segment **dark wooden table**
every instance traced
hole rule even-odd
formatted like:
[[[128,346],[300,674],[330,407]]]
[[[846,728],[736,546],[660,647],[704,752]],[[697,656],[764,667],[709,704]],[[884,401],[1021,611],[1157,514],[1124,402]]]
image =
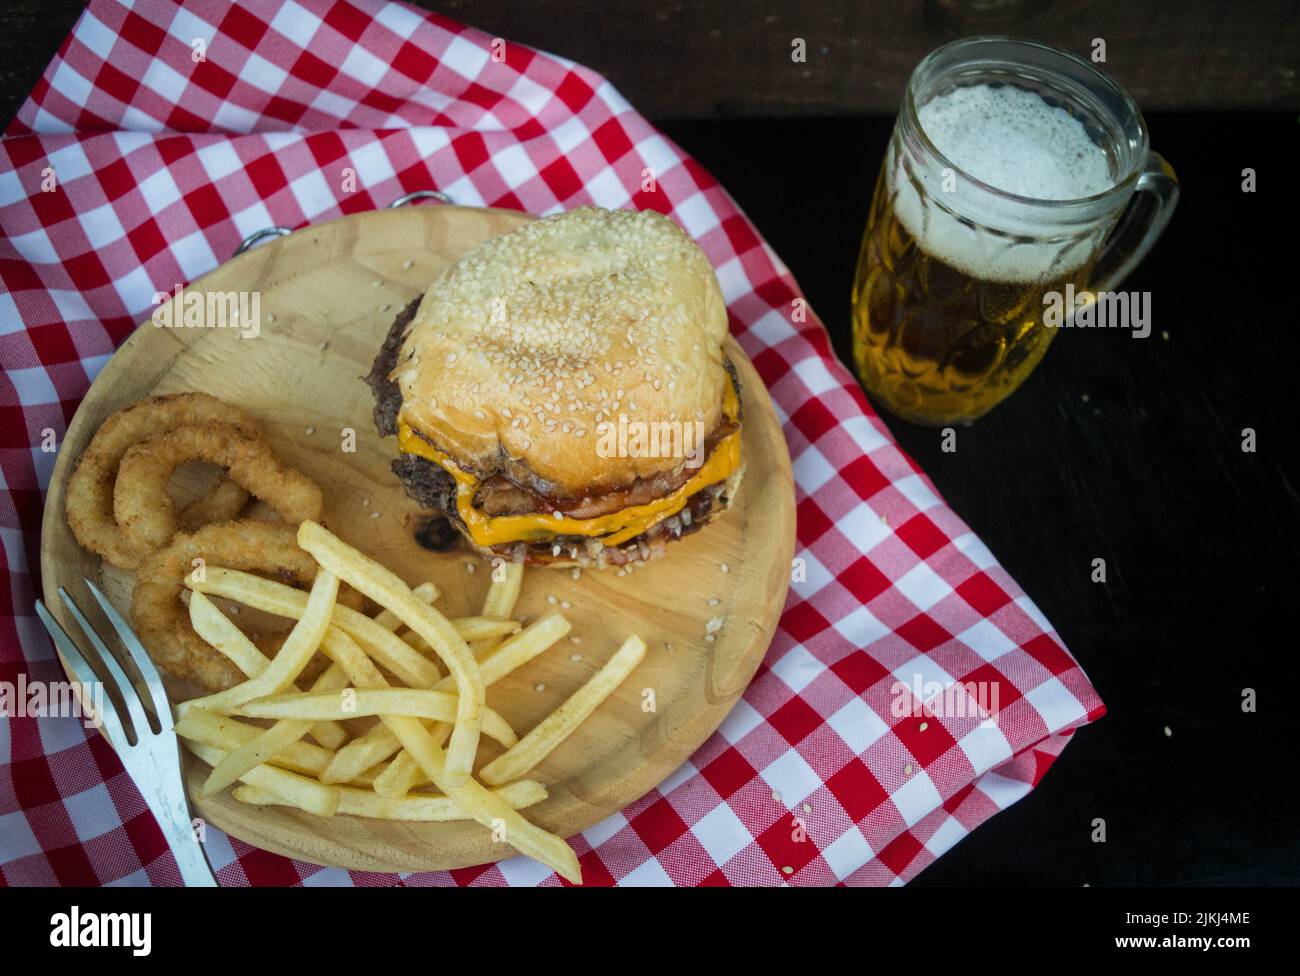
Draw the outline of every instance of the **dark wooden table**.
[[[1300,831],[1291,801],[1300,767],[1295,746],[1296,607],[1300,604],[1300,503],[1294,410],[1300,333],[1290,289],[1295,265],[1297,119],[1292,114],[1159,115],[1148,119],[1153,142],[1179,172],[1183,195],[1167,235],[1123,287],[1152,293],[1153,335],[1138,341],[1123,330],[1064,331],[1021,390],[972,427],[959,430],[957,452],[941,453],[938,432],[885,417],[899,440],[1054,624],[1102,695],[1110,714],[1078,734],[1034,793],[987,823],[919,877],[916,884],[1300,884]],[[850,362],[849,293],[864,217],[892,119],[670,122],[665,130],[718,176],[795,274],[845,362]],[[1092,559],[1105,558],[1109,582],[1091,583]],[[1241,171],[1257,171],[1259,192],[1243,194]],[[1258,711],[1243,713],[1243,689],[1256,689]],[[1256,430],[1258,451],[1242,452],[1244,428]],[[1106,821],[1106,843],[1092,842],[1095,818]]]
[[[407,0],[503,39],[562,54],[605,75],[648,118],[799,117],[893,112],[912,67],[929,51],[955,37],[977,34],[1009,34],[1036,39],[1090,58],[1099,39],[1105,42],[1105,69],[1147,109],[1294,109],[1300,99],[1300,80],[1296,72],[1300,29],[1295,0],[1184,0],[1158,3],[1121,0],[816,0],[701,0],[649,3],[644,0]],[[84,7],[84,0],[3,0],[0,17],[0,119],[10,117]],[[201,10],[205,0],[173,0]]]
[[[1111,714],[1079,734],[1036,791],[977,831],[923,874],[915,884],[1300,884],[1300,832],[1290,798],[1298,771],[1294,740],[1295,609],[1300,603],[1300,477],[1293,451],[1300,337],[1290,290],[1295,255],[1297,124],[1294,114],[1152,115],[1153,142],[1180,172],[1184,197],[1165,238],[1125,287],[1153,293],[1153,337],[1135,341],[1125,332],[1064,332],[1020,391],[975,426],[961,430],[956,454],[941,453],[937,432],[889,420],[899,440],[1049,617],[1097,686]],[[858,118],[664,122],[665,130],[720,178],[791,268],[848,362],[849,289],[865,212],[892,118]],[[0,15],[0,120],[11,117],[80,12],[79,0],[17,0]],[[1287,100],[1294,89],[1294,64],[1260,67],[1261,101]],[[632,63],[630,79],[654,96],[653,78]],[[1106,559],[1108,583],[1090,582],[1092,559]],[[1258,172],[1259,192],[1241,193],[1242,169]],[[1257,431],[1258,451],[1241,451],[1243,428]],[[1242,712],[1244,689],[1258,692],[1258,711]],[[572,46],[506,32],[578,56]],[[1096,818],[1106,820],[1106,843],[1092,842]],[[1252,96],[1239,90],[1219,93],[1218,105]],[[457,4],[454,14],[476,22],[473,5]],[[1237,30],[1235,48],[1261,43]],[[1252,24],[1271,22],[1260,7]]]

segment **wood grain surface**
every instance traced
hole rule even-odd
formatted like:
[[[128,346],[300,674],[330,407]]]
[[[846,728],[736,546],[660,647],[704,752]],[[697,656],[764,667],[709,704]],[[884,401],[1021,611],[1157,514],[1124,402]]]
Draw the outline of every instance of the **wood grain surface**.
[[[1129,89],[1143,109],[1300,109],[1300,82],[1296,73],[1300,26],[1293,0],[1191,0],[1175,3],[1133,3],[1122,0],[836,0],[765,0],[739,4],[722,0],[652,4],[630,0],[414,0],[417,4],[500,37],[562,55],[603,73],[639,111],[651,119],[873,113],[894,114],[913,66],[930,50],[956,37],[987,33],[1024,36],[1088,57],[1095,38],[1106,40],[1108,61],[1100,67]],[[14,0],[0,18],[0,117],[12,116],[73,24],[82,4],[77,0]],[[790,58],[795,37],[806,41],[807,60],[797,63]]]
[[[603,73],[641,113],[653,119],[674,118],[895,113],[911,70],[928,52],[952,39],[981,33],[1028,37],[1088,58],[1098,37],[1106,42],[1106,62],[1098,66],[1129,90],[1142,108],[1300,108],[1300,83],[1296,75],[1296,52],[1300,47],[1300,23],[1292,0],[1198,0],[1176,3],[1131,3],[1124,0],[821,0],[770,0],[738,4],[721,0],[650,5],[633,0],[618,2],[538,0],[417,0],[420,4],[502,37],[563,55]],[[806,42],[806,61],[792,60],[794,39]]]
[[[140,327],[105,367],[75,416],[52,476],[43,526],[41,564],[45,599],[70,632],[76,633],[56,593],[59,585],[82,594],[82,575],[100,581],[120,608],[129,606],[131,575],[106,567],[76,544],[62,515],[66,479],[93,433],[112,411],[149,394],[200,389],[255,414],[279,454],[324,486],[324,521],[339,535],[391,567],[411,583],[432,579],[442,592],[438,607],[453,617],[477,612],[489,584],[490,564],[464,552],[430,553],[413,542],[411,527],[418,510],[388,470],[396,445],[377,436],[371,422],[371,393],[361,380],[393,317],[439,270],[475,244],[530,219],[509,211],[427,206],[362,214],[302,230],[230,261],[190,287],[209,291],[257,291],[261,301],[261,334],[246,339],[233,329]],[[581,643],[564,641],[489,689],[488,701],[522,735],[587,680],[632,631],[650,644],[646,659],[612,697],[532,774],[548,786],[551,797],[526,814],[545,828],[569,837],[633,802],[669,775],[716,729],[745,688],[766,651],[786,596],[794,541],[793,480],[784,438],[762,383],[739,347],[727,340],[743,389],[745,479],[731,510],[705,529],[671,545],[668,556],[620,578],[615,571],[586,571],[575,581],[568,571],[528,570],[517,612],[531,619],[560,607]],[[472,823],[408,824],[340,817],[324,819],[288,809],[239,805],[228,792],[196,802],[207,821],[250,844],[315,863],[367,870],[435,870],[488,862],[513,854]],[[207,767],[188,760],[191,797]],[[713,642],[704,638],[712,618],[724,621]],[[479,758],[488,762],[500,749],[486,742]],[[654,710],[644,709],[647,689],[653,691]],[[343,448],[354,431],[356,452]]]

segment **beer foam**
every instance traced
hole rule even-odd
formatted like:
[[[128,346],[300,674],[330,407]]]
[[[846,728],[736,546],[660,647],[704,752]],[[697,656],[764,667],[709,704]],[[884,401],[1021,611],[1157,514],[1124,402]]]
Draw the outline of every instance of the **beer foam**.
[[[1073,200],[1098,194],[1114,184],[1106,152],[1090,139],[1082,124],[1065,110],[1052,106],[1035,93],[1008,86],[977,85],[953,90],[924,104],[917,113],[923,130],[938,149],[965,173],[1004,192],[1041,200]],[[1008,282],[1031,282],[1062,276],[1084,265],[1098,249],[1109,222],[1077,225],[1070,231],[1043,223],[1043,215],[1022,203],[998,196],[965,180],[950,186],[942,171],[899,159],[892,143],[887,159],[896,217],[927,253],[976,278]]]
[[[1105,152],[1091,140],[1081,122],[1064,109],[1050,105],[1035,92],[1008,86],[979,85],[955,89],[924,104],[917,113],[922,128],[933,143],[946,157],[971,176],[1003,191],[1040,200],[1066,200],[1092,196],[1114,184]]]

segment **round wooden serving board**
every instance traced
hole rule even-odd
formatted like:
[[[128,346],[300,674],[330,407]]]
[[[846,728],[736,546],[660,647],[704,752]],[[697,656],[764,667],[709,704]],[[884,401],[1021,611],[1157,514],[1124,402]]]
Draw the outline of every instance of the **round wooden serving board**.
[[[275,450],[325,488],[325,524],[413,584],[432,579],[442,592],[438,607],[451,616],[478,613],[490,579],[490,565],[463,550],[432,554],[414,542],[410,529],[418,510],[388,469],[397,449],[373,430],[371,392],[362,381],[395,315],[445,267],[481,241],[517,228],[530,217],[502,210],[425,206],[360,214],[301,230],[228,261],[187,290],[261,293],[261,332],[256,338],[241,338],[236,329],[140,327],[103,369],[75,416],[55,465],[45,509],[41,561],[45,601],[71,635],[79,634],[56,591],[61,584],[77,597],[86,593],[82,576],[99,581],[122,610],[129,608],[132,578],[78,547],[63,517],[66,480],[95,431],[112,412],[149,394],[194,390],[208,392],[259,417]],[[723,721],[763,658],[785,601],[794,543],[793,480],[785,441],[763,384],[737,344],[727,340],[743,388],[745,477],[734,506],[716,522],[670,546],[667,556],[621,577],[614,571],[528,570],[516,614],[532,619],[560,605],[581,643],[564,640],[489,690],[488,701],[522,735],[590,677],[632,631],[650,645],[645,660],[615,694],[533,773],[551,792],[548,800],[524,812],[539,825],[568,838],[642,797],[682,764]],[[499,860],[515,853],[472,822],[412,824],[348,817],[320,818],[287,808],[242,805],[227,792],[204,800],[196,791],[208,768],[187,754],[187,782],[198,813],[228,834],[261,848],[320,865],[375,871],[437,871]],[[720,616],[724,621],[713,642],[705,641],[706,623]],[[654,689],[655,711],[642,711],[643,689]],[[499,747],[485,739],[480,763],[497,754]],[[176,686],[173,694],[189,698],[196,691]],[[342,447],[352,430],[356,451]]]

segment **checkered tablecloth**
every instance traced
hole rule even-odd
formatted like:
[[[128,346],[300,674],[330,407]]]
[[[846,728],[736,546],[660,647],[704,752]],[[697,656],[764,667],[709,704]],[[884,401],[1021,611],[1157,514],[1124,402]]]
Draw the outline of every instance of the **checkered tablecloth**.
[[[1094,689],[1040,612],[892,439],[812,315],[799,315],[800,293],[788,270],[712,176],[640,116],[604,78],[581,66],[395,3],[374,0],[175,4],[93,0],[0,143],[0,540],[0,682],[60,680],[51,645],[34,617],[43,495],[54,461],[45,430],[60,438],[93,378],[161,292],[213,270],[247,235],[270,224],[295,227],[385,205],[404,192],[437,187],[458,203],[549,213],[583,204],[653,209],[669,214],[701,245],[713,263],[729,305],[731,328],[771,390],[794,463],[798,511],[797,573],[775,639],[752,685],[718,732],[679,771],[630,807],[573,839],[589,884],[899,884],[913,877],[984,820],[1029,793],[1077,729],[1105,711]],[[179,876],[157,828],[106,742],[73,718],[0,718],[0,883],[11,884],[175,884]],[[522,858],[448,873],[401,876],[326,869],[268,854],[210,829],[207,848],[222,884],[557,884],[550,871]],[[997,720],[896,712],[926,682],[996,690]]]

